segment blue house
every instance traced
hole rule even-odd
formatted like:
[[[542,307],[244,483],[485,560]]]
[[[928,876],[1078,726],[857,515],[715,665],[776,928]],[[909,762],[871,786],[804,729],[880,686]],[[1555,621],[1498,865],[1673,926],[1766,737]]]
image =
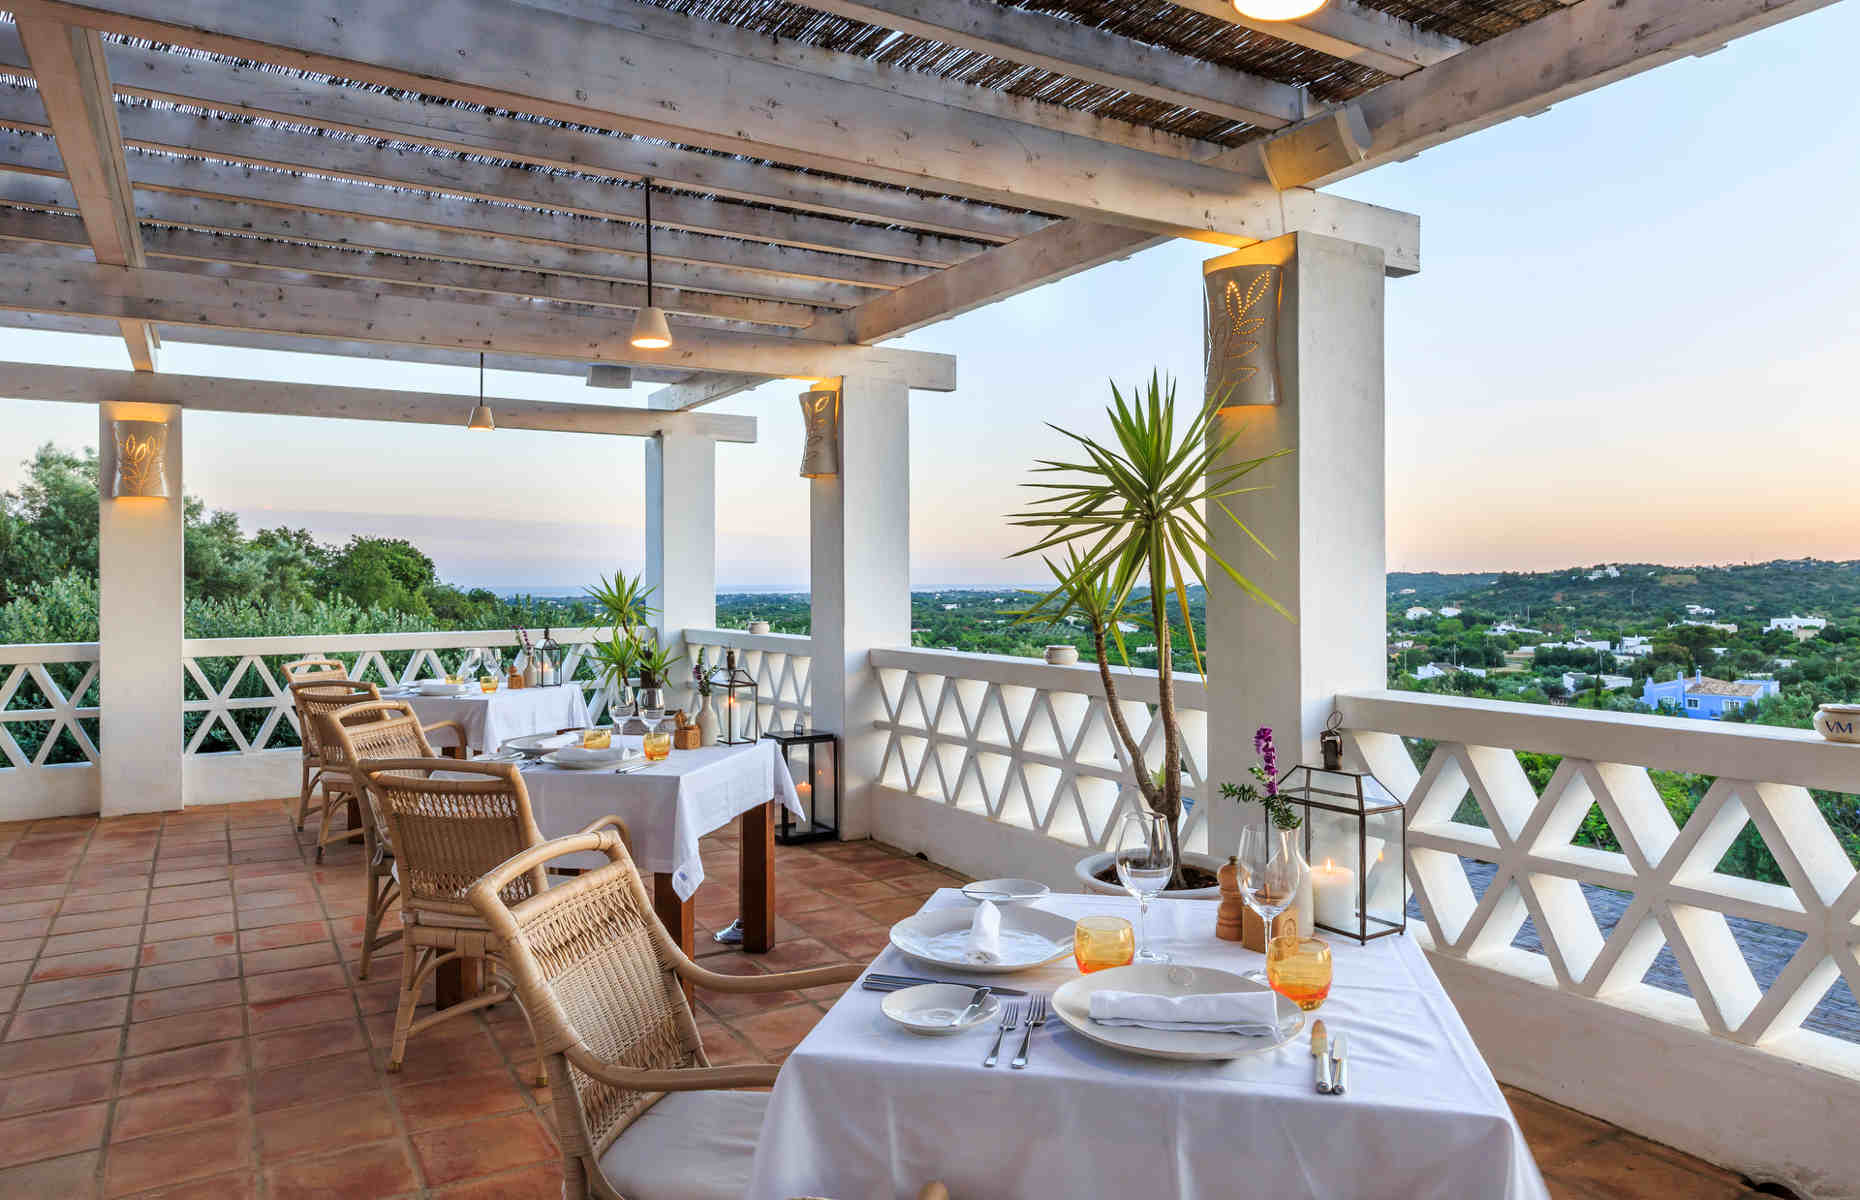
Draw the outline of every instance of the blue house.
[[[1682,677],[1659,684],[1650,679],[1644,684],[1641,701],[1660,712],[1697,719],[1720,720],[1729,712],[1734,712],[1765,697],[1780,694],[1780,685],[1774,679],[1744,679],[1733,682],[1706,677],[1700,671],[1690,678]]]

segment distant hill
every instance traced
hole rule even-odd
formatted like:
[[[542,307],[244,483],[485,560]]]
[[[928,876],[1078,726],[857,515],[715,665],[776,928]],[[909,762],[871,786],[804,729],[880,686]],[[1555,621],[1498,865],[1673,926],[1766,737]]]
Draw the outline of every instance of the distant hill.
[[[1593,564],[1554,571],[1456,574],[1397,572],[1388,575],[1389,608],[1451,604],[1501,619],[1546,619],[1606,622],[1647,621],[1684,615],[1688,603],[1714,609],[1718,620],[1745,623],[1791,614],[1820,615],[1847,624],[1860,614],[1860,562],[1802,559],[1719,566],[1675,566],[1652,563]]]

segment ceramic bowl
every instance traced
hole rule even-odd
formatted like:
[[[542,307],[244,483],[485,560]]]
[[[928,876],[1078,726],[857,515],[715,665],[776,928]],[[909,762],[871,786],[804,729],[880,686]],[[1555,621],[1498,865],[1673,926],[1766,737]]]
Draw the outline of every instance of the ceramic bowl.
[[[1813,727],[1826,740],[1845,743],[1860,743],[1860,705],[1840,704],[1824,704],[1819,707],[1813,718]]]
[[[975,989],[964,985],[936,983],[916,986],[887,994],[880,1005],[886,1017],[911,1032],[926,1036],[949,1036],[991,1022],[999,1013],[1000,999],[992,994],[970,1019],[956,1024],[956,1018],[965,1011],[971,1002]]]
[[[1048,886],[1037,881],[1020,878],[998,878],[972,882],[961,889],[964,896],[973,901],[989,900],[998,905],[1024,903],[1041,899],[1050,894],[1051,890]]]

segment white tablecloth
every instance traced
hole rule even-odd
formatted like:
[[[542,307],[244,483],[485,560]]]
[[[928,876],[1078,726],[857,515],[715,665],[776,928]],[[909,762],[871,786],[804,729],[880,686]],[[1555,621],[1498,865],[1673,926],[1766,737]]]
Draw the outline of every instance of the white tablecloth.
[[[581,688],[575,685],[510,689],[501,685],[493,694],[478,691],[474,682],[472,692],[456,697],[437,697],[384,692],[384,697],[404,700],[411,704],[423,724],[454,719],[465,728],[472,752],[495,750],[508,738],[590,725],[590,713]],[[436,750],[457,744],[450,731],[442,730],[432,736]]]
[[[781,766],[775,742],[761,741],[749,744],[673,751],[668,759],[635,772],[573,771],[540,764],[522,770],[538,827],[550,838],[573,833],[602,816],[616,815],[626,823],[634,861],[642,873],[670,873],[679,898],[690,899],[704,878],[698,839],[754,807],[777,798],[800,819],[805,819],[789,770]],[[598,856],[569,856],[550,865],[592,867],[606,860]],[[614,739],[638,748],[640,737]]]
[[[1319,1013],[1331,1031],[1349,1034],[1349,1092],[1340,1098],[1317,1095],[1305,1035],[1280,1049],[1226,1063],[1175,1063],[1126,1055],[1071,1033],[1055,1016],[1035,1035],[1027,1069],[1007,1069],[1013,1041],[996,1069],[981,1068],[993,1028],[942,1038],[919,1037],[890,1024],[880,1011],[881,994],[850,988],[781,1068],[758,1144],[750,1198],[760,1200],[812,1195],[852,1198],[911,1197],[926,1179],[942,1179],[956,1196],[978,1200],[1043,1197],[1167,1200],[1228,1196],[1470,1200],[1548,1200],[1545,1187],[1508,1105],[1418,946],[1403,936],[1359,946],[1332,938],[1336,985]],[[1152,907],[1149,927],[1178,962],[1239,972],[1262,966],[1262,956],[1213,937],[1215,903],[1165,900]],[[1072,918],[1099,911],[1134,915],[1135,902],[1115,897],[1054,895],[1038,905]],[[1005,985],[1048,993],[1078,973],[1069,958],[1039,971],[995,978]],[[934,975],[888,947],[873,965],[882,972]],[[943,890],[926,907],[967,905],[957,892]]]

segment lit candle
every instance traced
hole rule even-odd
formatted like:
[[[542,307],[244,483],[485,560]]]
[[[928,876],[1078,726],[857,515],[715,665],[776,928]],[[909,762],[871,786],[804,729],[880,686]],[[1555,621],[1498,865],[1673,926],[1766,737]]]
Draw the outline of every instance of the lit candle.
[[[1342,930],[1355,929],[1357,925],[1357,892],[1355,871],[1327,860],[1322,866],[1314,866],[1310,873],[1315,904],[1315,916],[1318,923]]]
[[[1311,937],[1314,932],[1313,894],[1311,872],[1307,871],[1298,886],[1295,896],[1293,910],[1295,914],[1297,931],[1300,937]]]
[[[796,784],[796,788],[798,796],[804,799],[811,797],[812,789],[811,783],[806,781],[801,781]]]

